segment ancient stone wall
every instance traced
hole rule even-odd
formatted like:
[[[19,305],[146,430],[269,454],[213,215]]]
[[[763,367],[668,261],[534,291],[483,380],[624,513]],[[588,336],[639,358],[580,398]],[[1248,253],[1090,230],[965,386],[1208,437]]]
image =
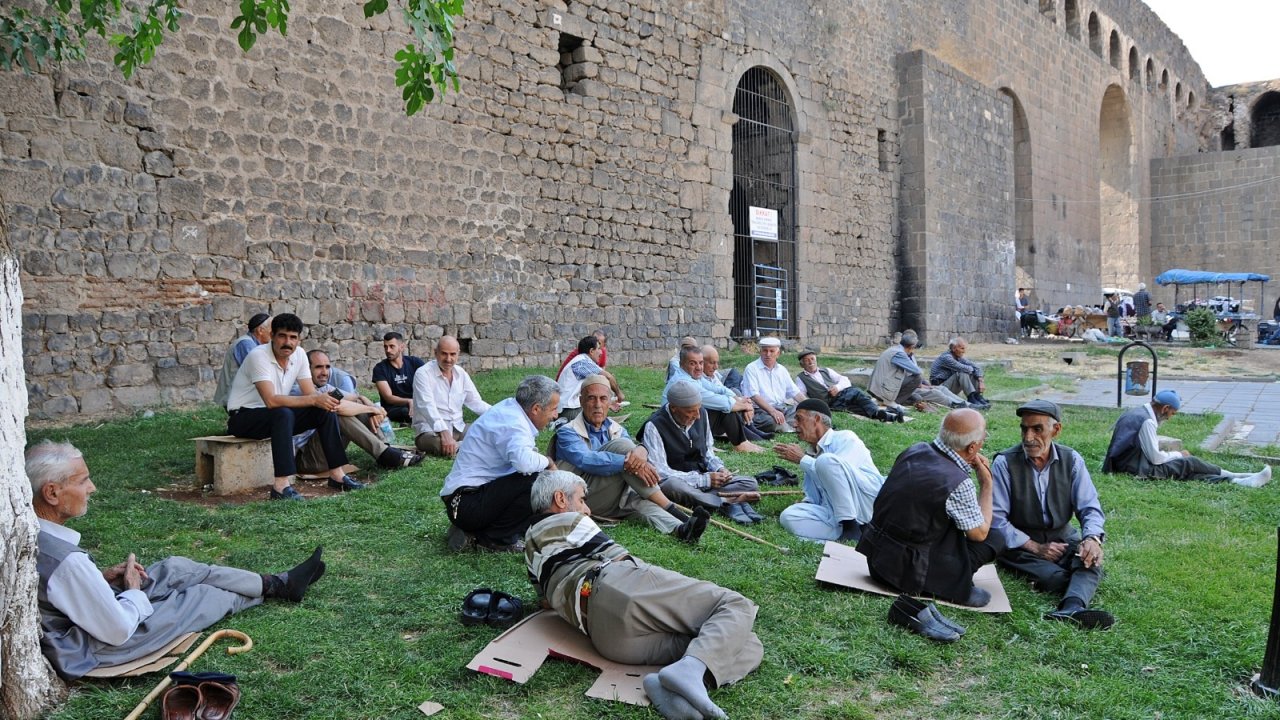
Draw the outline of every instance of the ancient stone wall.
[[[990,337],[1009,332],[1012,324],[1008,290],[1014,282],[1014,234],[1011,202],[1013,115],[1010,99],[954,70],[921,50],[900,57],[902,159],[901,178],[902,285],[901,290],[903,325],[915,328],[923,344],[943,344],[956,332],[971,337]]]
[[[1275,281],[1280,281],[1280,259],[1275,252],[1280,234],[1280,146],[1267,147],[1153,160],[1151,164],[1153,236],[1151,251],[1153,270],[1157,273],[1174,268],[1223,272],[1256,272],[1272,276],[1265,298],[1260,302],[1257,283],[1247,285],[1244,298],[1258,313],[1270,320],[1277,293]],[[1159,288],[1148,282],[1156,300],[1172,304],[1173,288]],[[1230,293],[1241,300],[1238,287],[1200,288],[1201,296]],[[1182,302],[1190,297],[1186,289],[1178,294]]]
[[[386,17],[364,20],[359,3],[295,2],[288,38],[265,36],[247,56],[235,46],[230,5],[194,0],[181,32],[167,40],[152,64],[124,82],[99,46],[87,62],[42,75],[0,74],[0,180],[26,292],[24,346],[33,415],[49,417],[205,400],[212,394],[213,368],[254,311],[296,311],[309,325],[310,343],[332,351],[336,362],[366,379],[385,330],[403,331],[419,355],[444,331],[464,339],[470,368],[550,365],[581,336],[601,325],[611,333],[611,355],[623,364],[669,357],[671,338],[691,334],[725,343],[733,323],[732,158],[733,95],[738,81],[750,67],[766,67],[786,88],[796,121],[797,339],[821,347],[868,344],[899,328],[901,130],[896,58],[920,48],[981,86],[1018,99],[1027,116],[1022,151],[1026,198],[1014,198],[1012,173],[971,178],[984,189],[1002,183],[1023,215],[1025,271],[1045,304],[1091,300],[1100,284],[1099,117],[1105,89],[1117,85],[1130,110],[1135,193],[1146,193],[1146,160],[1196,150],[1200,71],[1176,39],[1141,3],[983,0],[958,7],[949,0],[849,2],[592,0],[569,2],[470,1],[457,35],[462,88],[411,119],[402,116],[390,58],[407,39]],[[1089,48],[1088,18],[1101,33],[1151,59],[1165,86],[1135,78]],[[1134,222],[1140,264],[1149,233],[1145,213]],[[985,332],[952,316],[931,330]],[[1003,245],[972,262],[1009,265]]]

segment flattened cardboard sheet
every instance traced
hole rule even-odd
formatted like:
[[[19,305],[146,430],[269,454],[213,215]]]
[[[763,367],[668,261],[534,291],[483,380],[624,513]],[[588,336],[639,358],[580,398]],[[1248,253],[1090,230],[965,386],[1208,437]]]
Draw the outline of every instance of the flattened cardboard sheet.
[[[468,669],[524,684],[536,673],[548,656],[575,661],[600,670],[601,674],[585,694],[589,697],[638,705],[648,705],[649,701],[642,687],[642,677],[659,670],[662,666],[645,666],[623,665],[602,657],[593,647],[589,638],[568,624],[552,611],[539,611],[529,616],[494,639],[467,665]]]
[[[317,480],[325,480],[329,478],[328,473],[316,474],[299,473],[295,476],[299,479],[312,481]],[[347,464],[342,467],[343,472],[348,475],[354,476],[359,469],[355,464]]]
[[[825,545],[822,558],[817,571],[816,580],[831,584],[896,598],[899,592],[870,578],[866,557],[850,546],[842,543],[828,541]],[[936,603],[960,609],[986,613],[1011,613],[1011,605],[994,566],[989,564],[984,566],[974,575],[974,584],[991,593],[991,600],[985,607],[973,608],[935,599]]]
[[[178,637],[167,645],[147,655],[125,663],[108,667],[99,667],[85,674],[85,677],[100,678],[129,677],[139,676],[165,668],[174,663],[190,648],[199,637],[199,633],[192,632]]]

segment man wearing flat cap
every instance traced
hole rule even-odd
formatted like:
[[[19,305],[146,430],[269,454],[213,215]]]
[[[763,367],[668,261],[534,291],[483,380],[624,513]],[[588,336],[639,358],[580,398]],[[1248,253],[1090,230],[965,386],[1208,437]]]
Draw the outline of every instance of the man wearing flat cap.
[[[1021,443],[997,454],[990,467],[993,480],[992,534],[1002,537],[1005,550],[996,560],[1000,566],[1031,579],[1034,589],[1063,596],[1056,610],[1046,614],[1045,619],[1068,621],[1085,628],[1107,628],[1115,622],[1111,615],[1103,611],[1087,609],[1102,577],[1104,515],[1093,482],[1082,457],[1075,450],[1055,442],[1062,429],[1060,408],[1052,402],[1037,399],[1027,402],[1015,411],[1020,419]],[[1073,516],[1079,522],[1079,530],[1070,523]]]
[[[648,453],[648,458],[661,480],[660,487],[665,495],[678,502],[722,512],[732,520],[741,524],[760,522],[764,520],[749,503],[758,498],[758,483],[754,477],[733,475],[715,453],[708,416],[701,406],[701,392],[692,382],[682,380],[672,383],[667,389],[667,403],[653,413],[642,426],[639,435]]]
[[[742,388],[743,395],[755,403],[759,411],[755,413],[753,420],[755,427],[764,432],[795,432],[790,422],[794,417],[796,404],[806,397],[803,391],[797,389],[787,369],[777,362],[782,343],[777,337],[764,337],[759,340],[759,358],[748,365],[744,373]]]
[[[1102,468],[1103,472],[1125,473],[1144,478],[1162,478],[1184,480],[1202,480],[1213,483],[1227,481],[1246,487],[1262,487],[1271,479],[1271,467],[1266,465],[1261,471],[1254,473],[1231,472],[1193,456],[1188,451],[1170,452],[1160,450],[1157,435],[1158,425],[1176,414],[1181,405],[1181,399],[1175,390],[1164,390],[1155,394],[1150,403],[1127,410],[1117,421]]]
[[[831,410],[843,411],[886,422],[903,422],[903,416],[900,411],[881,408],[874,398],[853,386],[847,377],[828,368],[819,366],[817,353],[811,349],[804,349],[797,356],[803,370],[796,375],[796,389],[803,392],[809,399],[822,399]]]
[[[779,516],[780,525],[802,538],[819,541],[833,540],[849,542],[860,539],[862,526],[871,520],[874,501],[884,481],[864,443],[853,431],[832,429],[831,409],[821,399],[807,398],[798,405],[795,417],[796,430],[800,440],[811,445],[815,453],[807,455],[800,445],[781,443],[774,445],[774,452],[783,459],[801,464],[804,478],[804,500],[785,508]]]
[[[672,503],[659,488],[660,477],[648,460],[648,452],[644,446],[636,444],[622,425],[607,418],[613,393],[608,379],[601,375],[592,375],[582,380],[580,389],[581,413],[557,429],[548,453],[558,468],[578,475],[588,484],[587,504],[594,515],[613,518],[637,516],[659,531],[689,543],[696,543],[706,526],[708,513],[703,509],[700,516],[691,518]]]

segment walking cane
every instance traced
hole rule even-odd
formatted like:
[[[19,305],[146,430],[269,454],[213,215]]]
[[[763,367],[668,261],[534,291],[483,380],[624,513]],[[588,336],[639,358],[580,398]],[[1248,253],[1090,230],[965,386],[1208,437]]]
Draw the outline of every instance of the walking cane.
[[[223,629],[214,632],[170,672],[179,672],[185,670],[214,643],[223,638],[230,638],[240,641],[242,645],[226,648],[227,655],[234,655],[250,651],[253,646],[253,641],[247,634],[233,629]],[[163,692],[173,682],[170,677],[166,676],[134,709],[124,720],[137,720],[149,706],[151,702]]]
[[[760,496],[795,496],[804,494],[804,490],[765,490],[763,491],[753,491]],[[721,497],[734,497],[743,493],[731,492],[720,492],[716,493]]]
[[[748,533],[733,527],[713,518],[709,518],[709,523],[744,538],[775,549],[784,554],[790,554],[790,549],[772,543],[757,536]],[[686,513],[691,514],[693,511],[689,508],[676,504],[676,507]]]

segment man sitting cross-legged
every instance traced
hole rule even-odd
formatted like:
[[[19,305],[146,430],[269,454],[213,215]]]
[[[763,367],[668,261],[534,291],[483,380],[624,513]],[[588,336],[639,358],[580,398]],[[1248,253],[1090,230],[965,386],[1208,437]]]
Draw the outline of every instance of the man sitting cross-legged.
[[[802,538],[820,541],[833,540],[844,542],[857,541],[861,536],[862,526],[871,520],[873,505],[884,481],[869,452],[859,437],[853,431],[832,429],[831,410],[820,399],[808,398],[799,404],[795,416],[796,430],[800,440],[810,444],[816,453],[808,456],[799,445],[781,443],[774,446],[775,451],[782,459],[799,463],[803,470],[805,499],[786,508],[779,515],[779,522],[783,527]]]
[[[303,324],[296,315],[284,313],[273,317],[271,342],[257,347],[249,353],[234,378],[227,402],[228,414],[227,433],[237,437],[255,439],[271,438],[274,481],[268,496],[272,499],[302,500],[302,496],[291,486],[291,479],[297,472],[293,436],[301,431],[314,428],[325,458],[323,470],[330,476],[329,487],[345,491],[363,488],[363,484],[346,475],[343,469],[348,461],[336,414],[342,403],[330,395],[317,393],[312,381],[306,354],[299,346]],[[295,383],[299,387],[300,395],[289,395]]]
[[[1157,432],[1158,425],[1174,416],[1181,407],[1181,397],[1173,390],[1164,390],[1155,394],[1150,403],[1127,410],[1117,420],[1102,468],[1103,472],[1125,473],[1142,478],[1189,480],[1202,480],[1212,483],[1228,481],[1246,487],[1262,487],[1270,481],[1272,472],[1270,465],[1255,473],[1231,472],[1192,455],[1188,451],[1170,452],[1160,450]]]
[[[445,479],[440,495],[451,523],[447,540],[450,550],[462,550],[474,544],[496,551],[518,551],[522,549],[520,538],[528,527],[530,518],[529,490],[538,472],[556,467],[553,461],[538,452],[535,444],[536,436],[556,415],[559,393],[557,384],[545,376],[533,375],[525,378],[518,387],[514,397],[505,399],[493,406],[473,423],[460,445],[452,470]]]
[[[608,418],[611,393],[608,380],[598,374],[583,379],[580,393],[582,411],[576,418],[558,428],[549,453],[560,468],[583,477],[589,488],[588,503],[593,514],[605,517],[642,516],[652,527],[686,542],[696,543],[705,529],[709,515],[706,509],[699,507],[692,518],[676,507],[661,491],[657,471],[649,464],[647,450],[633,441],[624,427]]]
[[[422,455],[403,451],[387,444],[379,432],[374,431],[386,416],[384,409],[374,404],[355,390],[353,381],[346,390],[335,385],[334,374],[339,373],[351,382],[351,376],[333,367],[329,355],[320,349],[307,352],[312,381],[317,393],[328,394],[341,400],[337,412],[341,438],[344,444],[354,443],[372,456],[381,468],[396,469],[417,465],[424,459]],[[294,442],[297,449],[296,465],[303,473],[323,473],[327,467],[322,443],[313,429],[295,436]],[[295,385],[290,395],[300,395],[302,391]]]
[[[753,415],[753,403],[748,399],[737,396],[721,383],[708,381],[703,370],[704,357],[702,349],[695,347],[682,347],[679,353],[680,367],[671,374],[663,392],[662,403],[667,401],[667,390],[674,382],[682,380],[694,383],[700,390],[703,407],[708,416],[713,437],[728,441],[737,452],[762,453],[764,449],[747,439],[746,429]]]
[[[973,409],[957,409],[947,414],[934,442],[914,444],[898,456],[875,501],[871,521],[865,529],[856,550],[866,556],[871,577],[906,594],[928,594],[944,600],[978,608],[990,602],[990,593],[973,585],[972,576],[984,564],[992,562],[1003,549],[1000,536],[989,534],[992,518],[992,481],[988,460],[980,453],[986,438],[985,419]],[[976,470],[977,488],[969,475]]]
[[[689,381],[677,381],[668,388],[666,404],[654,412],[644,423],[639,433],[641,441],[648,451],[649,460],[661,479],[660,487],[667,496],[679,502],[721,511],[734,521],[744,525],[764,520],[749,503],[758,498],[758,482],[752,477],[733,475],[716,455],[706,412],[702,410],[700,390]]]
[[[309,586],[321,577],[326,569],[318,547],[307,561],[283,574],[261,574],[233,568],[199,563],[182,557],[170,557],[144,568],[131,552],[123,562],[101,571],[80,545],[80,533],[65,526],[68,521],[86,514],[89,500],[96,489],[81,452],[69,444],[46,441],[27,449],[24,467],[32,488],[33,508],[39,520],[36,566],[38,577],[37,597],[41,620],[41,648],[58,674],[67,679],[74,680],[99,667],[112,667],[143,658],[165,648],[185,634],[200,631],[228,616],[273,598],[300,603]]]
[[[743,375],[742,394],[752,400],[757,408],[753,421],[757,429],[763,432],[794,433],[790,421],[794,415],[796,404],[806,398],[805,393],[796,386],[788,370],[777,362],[782,342],[776,337],[764,337],[759,340],[759,358],[749,363]]]
[[[880,354],[869,379],[869,390],[872,395],[890,406],[911,405],[920,411],[927,411],[930,403],[952,408],[962,408],[967,406],[967,402],[945,388],[933,386],[924,381],[923,372],[913,357],[920,338],[914,331],[909,329],[902,332],[899,343],[892,345]]]
[[[425,363],[421,358],[406,353],[407,346],[402,335],[395,331],[386,333],[383,337],[383,347],[385,358],[373,367],[372,379],[379,393],[381,403],[392,422],[410,423],[413,401],[413,381],[416,373]]]
[[[904,418],[902,412],[893,409],[881,408],[874,398],[854,386],[846,376],[819,365],[818,356],[815,351],[806,348],[797,355],[803,370],[796,377],[796,388],[808,397],[823,400],[831,410],[844,411],[884,422],[903,422]]]
[[[454,457],[467,429],[462,415],[464,405],[480,416],[491,407],[484,401],[468,373],[457,363],[461,346],[453,336],[445,335],[440,338],[435,347],[433,359],[416,372],[413,382],[414,403],[412,413],[416,449],[438,456]]]
[[[1087,609],[1102,578],[1104,527],[1105,517],[1085,462],[1078,452],[1054,441],[1061,431],[1061,411],[1055,403],[1035,399],[1018,407],[1022,443],[997,454],[990,467],[993,480],[992,533],[1001,537],[1000,544],[1007,549],[996,559],[1000,566],[1030,578],[1037,590],[1063,595],[1057,609],[1046,615],[1046,619],[1068,621],[1085,628],[1109,628],[1115,621],[1108,612]],[[1073,516],[1079,520],[1081,531],[1070,525]]]
[[[628,665],[666,665],[660,671],[642,678],[643,687],[658,713],[669,720],[728,717],[710,698],[708,691],[737,681],[758,667],[764,650],[753,629],[757,607],[742,594],[643,562],[602,533],[590,517],[585,481],[568,472],[551,471],[540,474],[530,496],[536,519],[525,535],[526,568],[542,604],[589,637],[593,646],[605,658]]]

